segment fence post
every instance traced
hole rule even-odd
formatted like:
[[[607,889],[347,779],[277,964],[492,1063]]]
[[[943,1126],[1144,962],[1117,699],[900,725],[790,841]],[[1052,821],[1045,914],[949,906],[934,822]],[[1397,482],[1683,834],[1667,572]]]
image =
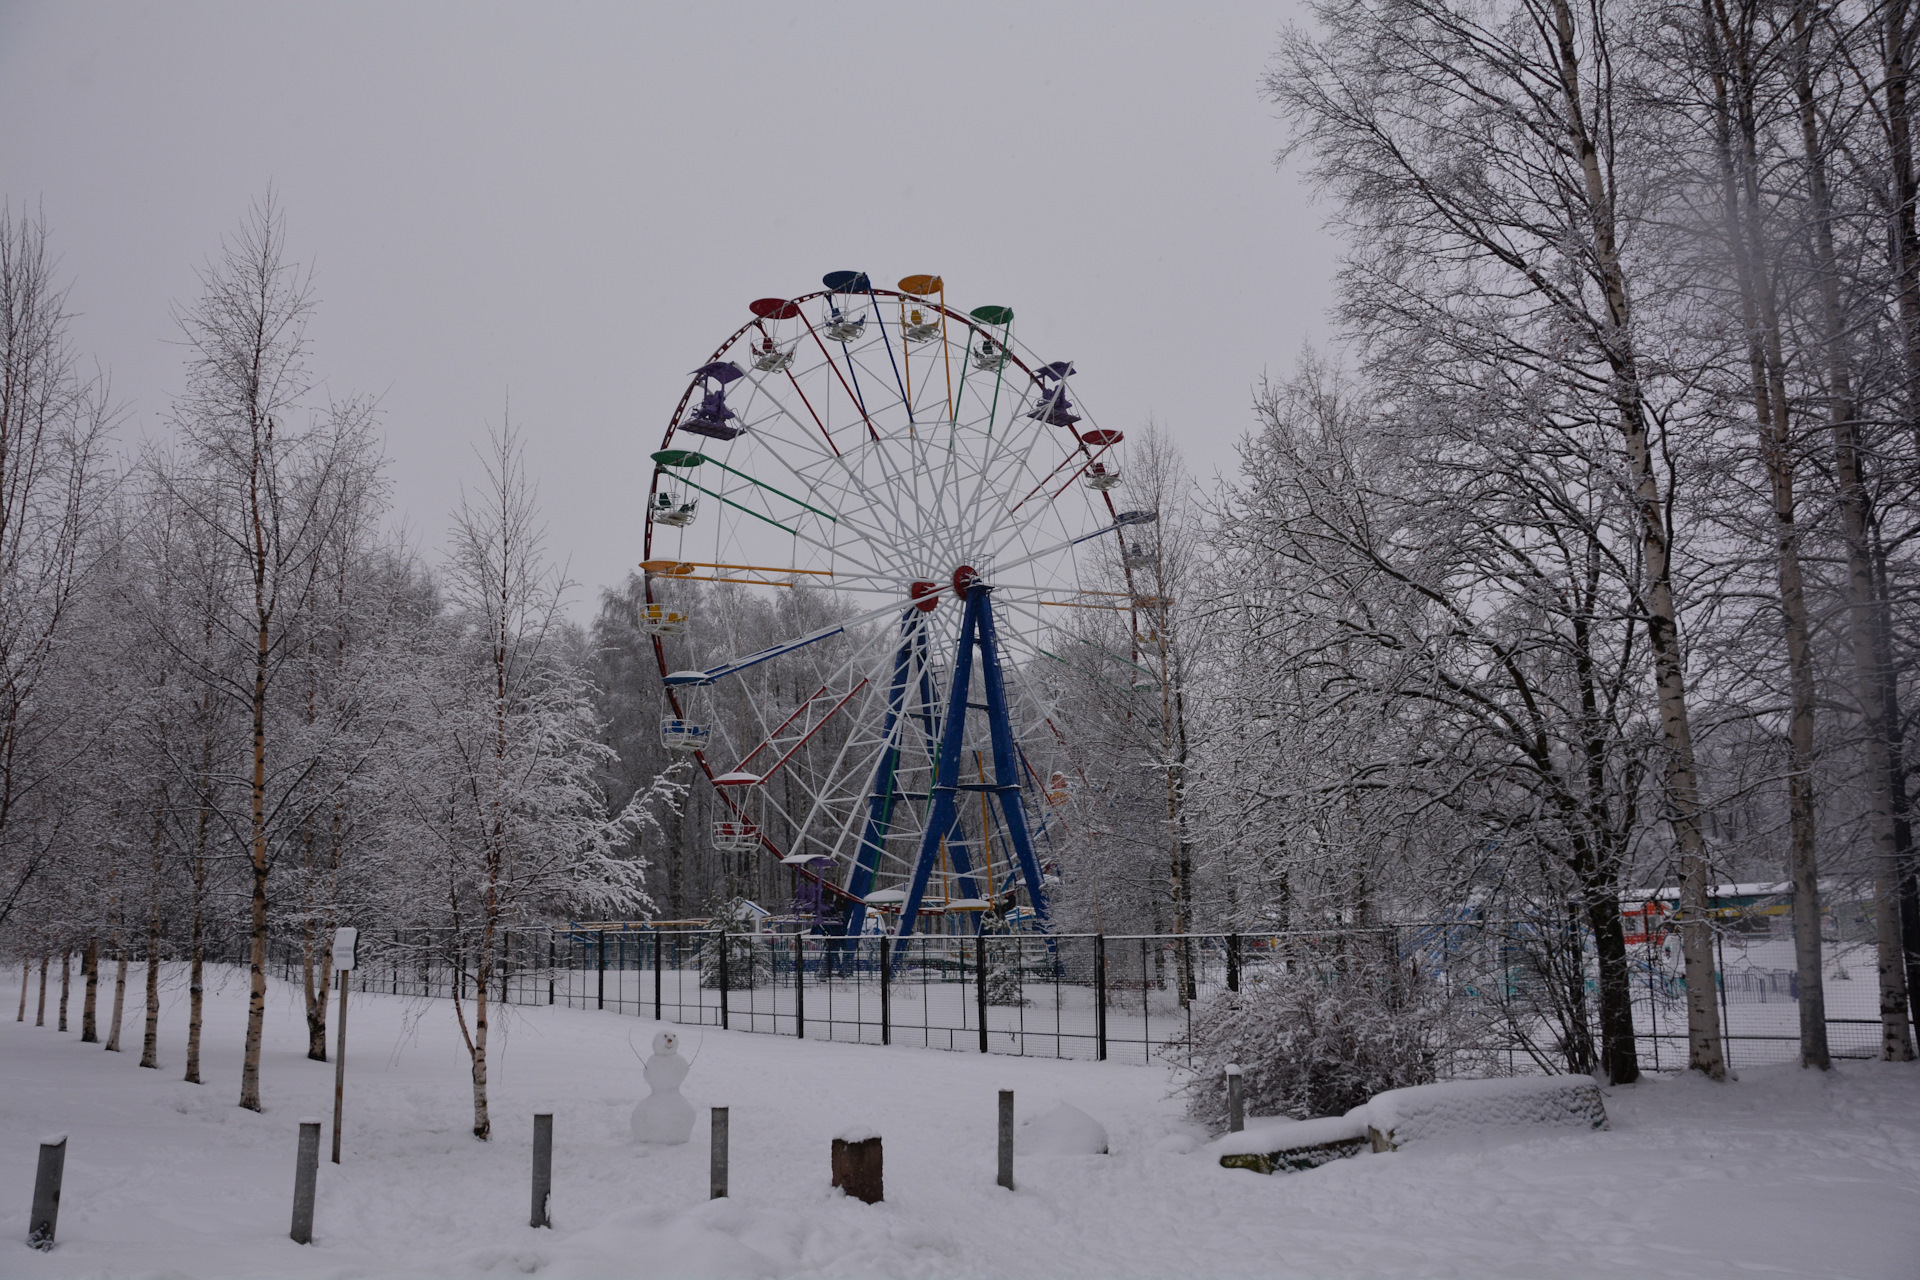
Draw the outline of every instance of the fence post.
[[[321,1122],[316,1119],[304,1119],[300,1124],[292,1221],[290,1235],[296,1243],[311,1244],[315,1203]]]
[[[1152,1043],[1150,1024],[1150,998],[1153,982],[1150,976],[1152,972],[1149,961],[1149,943],[1143,936],[1140,940],[1141,964],[1141,1003],[1143,1040],[1149,1047]],[[1158,952],[1156,947],[1154,954],[1157,959]]]
[[[986,934],[976,934],[976,997],[979,1028],[979,1051],[984,1054],[989,1052],[988,1007],[988,991],[987,980],[988,968]]]
[[[882,1045],[890,1045],[891,1024],[890,1019],[890,961],[891,955],[890,936],[881,933],[879,940],[880,966],[879,971]]]
[[[1000,1090],[998,1098],[998,1171],[997,1184],[1010,1191],[1014,1190],[1013,1171],[1014,1093],[1010,1090]]]
[[[551,1184],[553,1113],[535,1113],[534,1118],[532,1185],[532,1208],[530,1227],[551,1227],[549,1208]]]
[[[27,1242],[32,1248],[44,1252],[54,1247],[67,1141],[67,1134],[57,1134],[41,1140]]]
[[[1228,1064],[1225,1069],[1229,1116],[1228,1123],[1229,1132],[1240,1132],[1244,1130],[1244,1098],[1243,1077],[1241,1068],[1235,1064]]]
[[[728,1000],[730,976],[729,971],[729,963],[730,937],[723,928],[718,934],[719,952],[718,964],[720,1003],[720,1026],[724,1030],[729,1028],[729,1017]]]
[[[662,1016],[662,935],[656,930],[654,934],[653,945],[654,1012],[656,1022],[660,1021]]]
[[[596,931],[596,951],[597,985],[596,1008],[604,1010],[604,995],[606,968],[606,938],[604,930]]]
[[[804,935],[796,934],[794,938],[794,967],[796,1039],[804,1039],[805,1027],[804,973],[805,963],[805,952]]]
[[[728,1194],[728,1169],[729,1109],[725,1107],[713,1107],[711,1111],[710,1172],[710,1199],[726,1198]]]
[[[1731,1060],[1732,1038],[1729,1033],[1728,1000],[1723,932],[1716,926],[1714,932],[1716,951],[1716,962],[1715,982],[1718,989],[1724,1065],[1730,1072],[1734,1065]]]
[[[1104,933],[1095,935],[1095,1001],[1096,1061],[1106,1061],[1108,1053],[1107,1026],[1107,965]]]
[[[1240,988],[1240,936],[1236,932],[1227,937],[1227,971],[1226,984],[1228,992],[1238,992]]]
[[[550,931],[549,940],[549,963],[548,1002],[551,1007],[555,1002],[555,979],[554,975],[557,967],[557,947]]]

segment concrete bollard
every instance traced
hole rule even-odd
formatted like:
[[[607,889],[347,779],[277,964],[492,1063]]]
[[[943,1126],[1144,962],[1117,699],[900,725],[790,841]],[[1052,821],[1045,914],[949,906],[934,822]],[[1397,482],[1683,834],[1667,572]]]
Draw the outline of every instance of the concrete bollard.
[[[311,1244],[319,1157],[321,1120],[310,1118],[301,1120],[297,1158],[292,1221],[290,1236],[296,1243]]]
[[[534,1120],[532,1183],[532,1206],[530,1226],[536,1228],[551,1227],[550,1208],[553,1117],[551,1113],[535,1113]]]
[[[883,1201],[883,1156],[881,1136],[862,1130],[853,1130],[833,1139],[832,1148],[833,1186],[842,1188],[848,1195],[869,1204]]]
[[[713,1107],[711,1111],[710,1199],[726,1198],[728,1194],[728,1138],[729,1110],[725,1107]]]
[[[997,1185],[1014,1191],[1013,1168],[1014,1112],[1014,1095],[1012,1090],[1000,1090],[998,1100],[998,1170]]]
[[[1228,1099],[1229,1120],[1228,1124],[1229,1132],[1240,1132],[1244,1130],[1245,1117],[1243,1081],[1242,1069],[1237,1065],[1229,1064],[1225,1069]]]
[[[28,1243],[35,1250],[48,1251],[54,1246],[67,1140],[67,1134],[56,1134],[43,1139],[40,1145],[38,1165],[30,1217]]]

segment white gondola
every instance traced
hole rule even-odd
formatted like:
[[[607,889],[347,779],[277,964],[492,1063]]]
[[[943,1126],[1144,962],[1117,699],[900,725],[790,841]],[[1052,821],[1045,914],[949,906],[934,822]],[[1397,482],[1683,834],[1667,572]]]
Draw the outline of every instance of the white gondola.
[[[823,334],[828,340],[842,343],[854,341],[863,335],[866,322],[865,315],[857,316],[831,305],[823,325]]]
[[[752,853],[761,850],[763,841],[759,827],[751,821],[737,820],[715,821],[712,828],[713,844],[716,851],[726,853]]]
[[[786,370],[794,360],[794,344],[790,344],[784,349],[777,346],[771,337],[764,339],[761,346],[755,349],[751,362],[757,371],[776,373]]]
[[[670,750],[688,752],[701,750],[709,743],[712,725],[697,723],[676,717],[668,717],[662,719],[660,735],[663,746]]]
[[[694,521],[698,507],[698,500],[664,490],[653,493],[652,504],[653,522],[676,527],[685,527]]]
[[[938,315],[929,315],[916,307],[909,311],[903,326],[903,332],[906,339],[911,342],[926,342],[939,337],[942,330]]]
[[[1136,545],[1123,547],[1122,560],[1125,568],[1131,570],[1145,569],[1154,566],[1157,554],[1151,549]]]
[[[1005,349],[989,338],[983,338],[979,347],[972,352],[974,367],[982,372],[999,372],[1007,358]]]
[[[659,603],[650,603],[643,607],[639,620],[640,629],[646,634],[660,636],[669,636],[677,634],[684,628],[688,618],[687,613]]]
[[[1087,488],[1097,491],[1106,491],[1117,485],[1122,478],[1118,467],[1110,468],[1102,462],[1094,461],[1086,468],[1084,482]]]

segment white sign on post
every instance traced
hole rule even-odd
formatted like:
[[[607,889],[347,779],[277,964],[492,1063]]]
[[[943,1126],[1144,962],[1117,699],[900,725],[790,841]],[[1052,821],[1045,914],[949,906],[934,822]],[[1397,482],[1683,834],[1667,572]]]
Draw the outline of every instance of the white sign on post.
[[[355,968],[354,955],[357,939],[357,927],[338,927],[335,932],[332,945],[333,968],[340,971],[350,971]]]

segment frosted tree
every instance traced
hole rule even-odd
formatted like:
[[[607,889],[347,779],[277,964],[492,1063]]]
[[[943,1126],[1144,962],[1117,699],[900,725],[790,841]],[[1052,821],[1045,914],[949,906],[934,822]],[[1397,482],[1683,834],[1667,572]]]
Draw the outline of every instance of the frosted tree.
[[[65,290],[55,277],[45,223],[0,207],[0,926],[5,926],[25,892],[62,846],[62,830],[72,816],[63,780],[91,744],[70,734],[72,723],[46,686],[69,636],[73,610],[90,583],[103,544],[88,537],[112,491],[107,450],[113,417],[104,380],[84,375],[71,348]]]
[[[464,495],[454,515],[445,567],[447,614],[441,641],[412,674],[417,695],[407,717],[414,731],[396,746],[395,777],[403,787],[404,828],[431,852],[419,871],[452,935],[471,1001],[456,993],[454,1012],[470,1059],[475,1136],[489,1137],[488,1083],[489,1039],[500,994],[497,984],[513,926],[578,911],[604,915],[650,911],[642,883],[646,862],[628,851],[634,828],[658,829],[652,808],[679,788],[670,781],[637,793],[620,814],[610,818],[598,781],[611,756],[592,706],[577,647],[563,616],[564,573],[546,561],[536,499],[517,432],[509,424],[492,436],[480,492]]]
[[[260,1110],[259,1055],[264,1022],[270,879],[299,807],[312,802],[308,779],[329,748],[319,735],[276,734],[284,723],[274,712],[297,677],[303,604],[314,599],[326,567],[325,550],[362,507],[361,498],[377,458],[364,405],[331,406],[305,427],[296,423],[308,385],[306,324],[313,308],[309,280],[285,259],[284,221],[268,197],[200,274],[202,296],[177,316],[189,353],[186,393],[174,404],[173,419],[187,459],[169,475],[171,497],[237,567],[239,580],[228,611],[216,619],[224,641],[239,641],[240,663],[203,673],[221,695],[244,711],[249,727],[244,810],[218,809],[215,815],[246,851],[250,884],[250,997],[239,1105]]]
[[[1322,33],[1289,35],[1266,87],[1296,126],[1294,147],[1312,157],[1310,174],[1335,199],[1356,247],[1344,278],[1343,309],[1384,369],[1455,365],[1448,380],[1480,382],[1465,366],[1477,366],[1497,381],[1507,369],[1549,379],[1577,413],[1609,423],[1632,499],[1644,579],[1637,591],[1660,704],[1666,803],[1678,850],[1692,1067],[1718,1080],[1725,1074],[1708,907],[1710,872],[1675,581],[1669,486],[1659,464],[1658,368],[1645,357],[1637,290],[1646,246],[1632,239],[1652,174],[1638,149],[1644,135],[1619,126],[1619,66],[1606,55],[1622,21],[1610,9],[1576,9],[1569,0],[1516,0],[1487,8],[1430,0],[1313,5]]]

